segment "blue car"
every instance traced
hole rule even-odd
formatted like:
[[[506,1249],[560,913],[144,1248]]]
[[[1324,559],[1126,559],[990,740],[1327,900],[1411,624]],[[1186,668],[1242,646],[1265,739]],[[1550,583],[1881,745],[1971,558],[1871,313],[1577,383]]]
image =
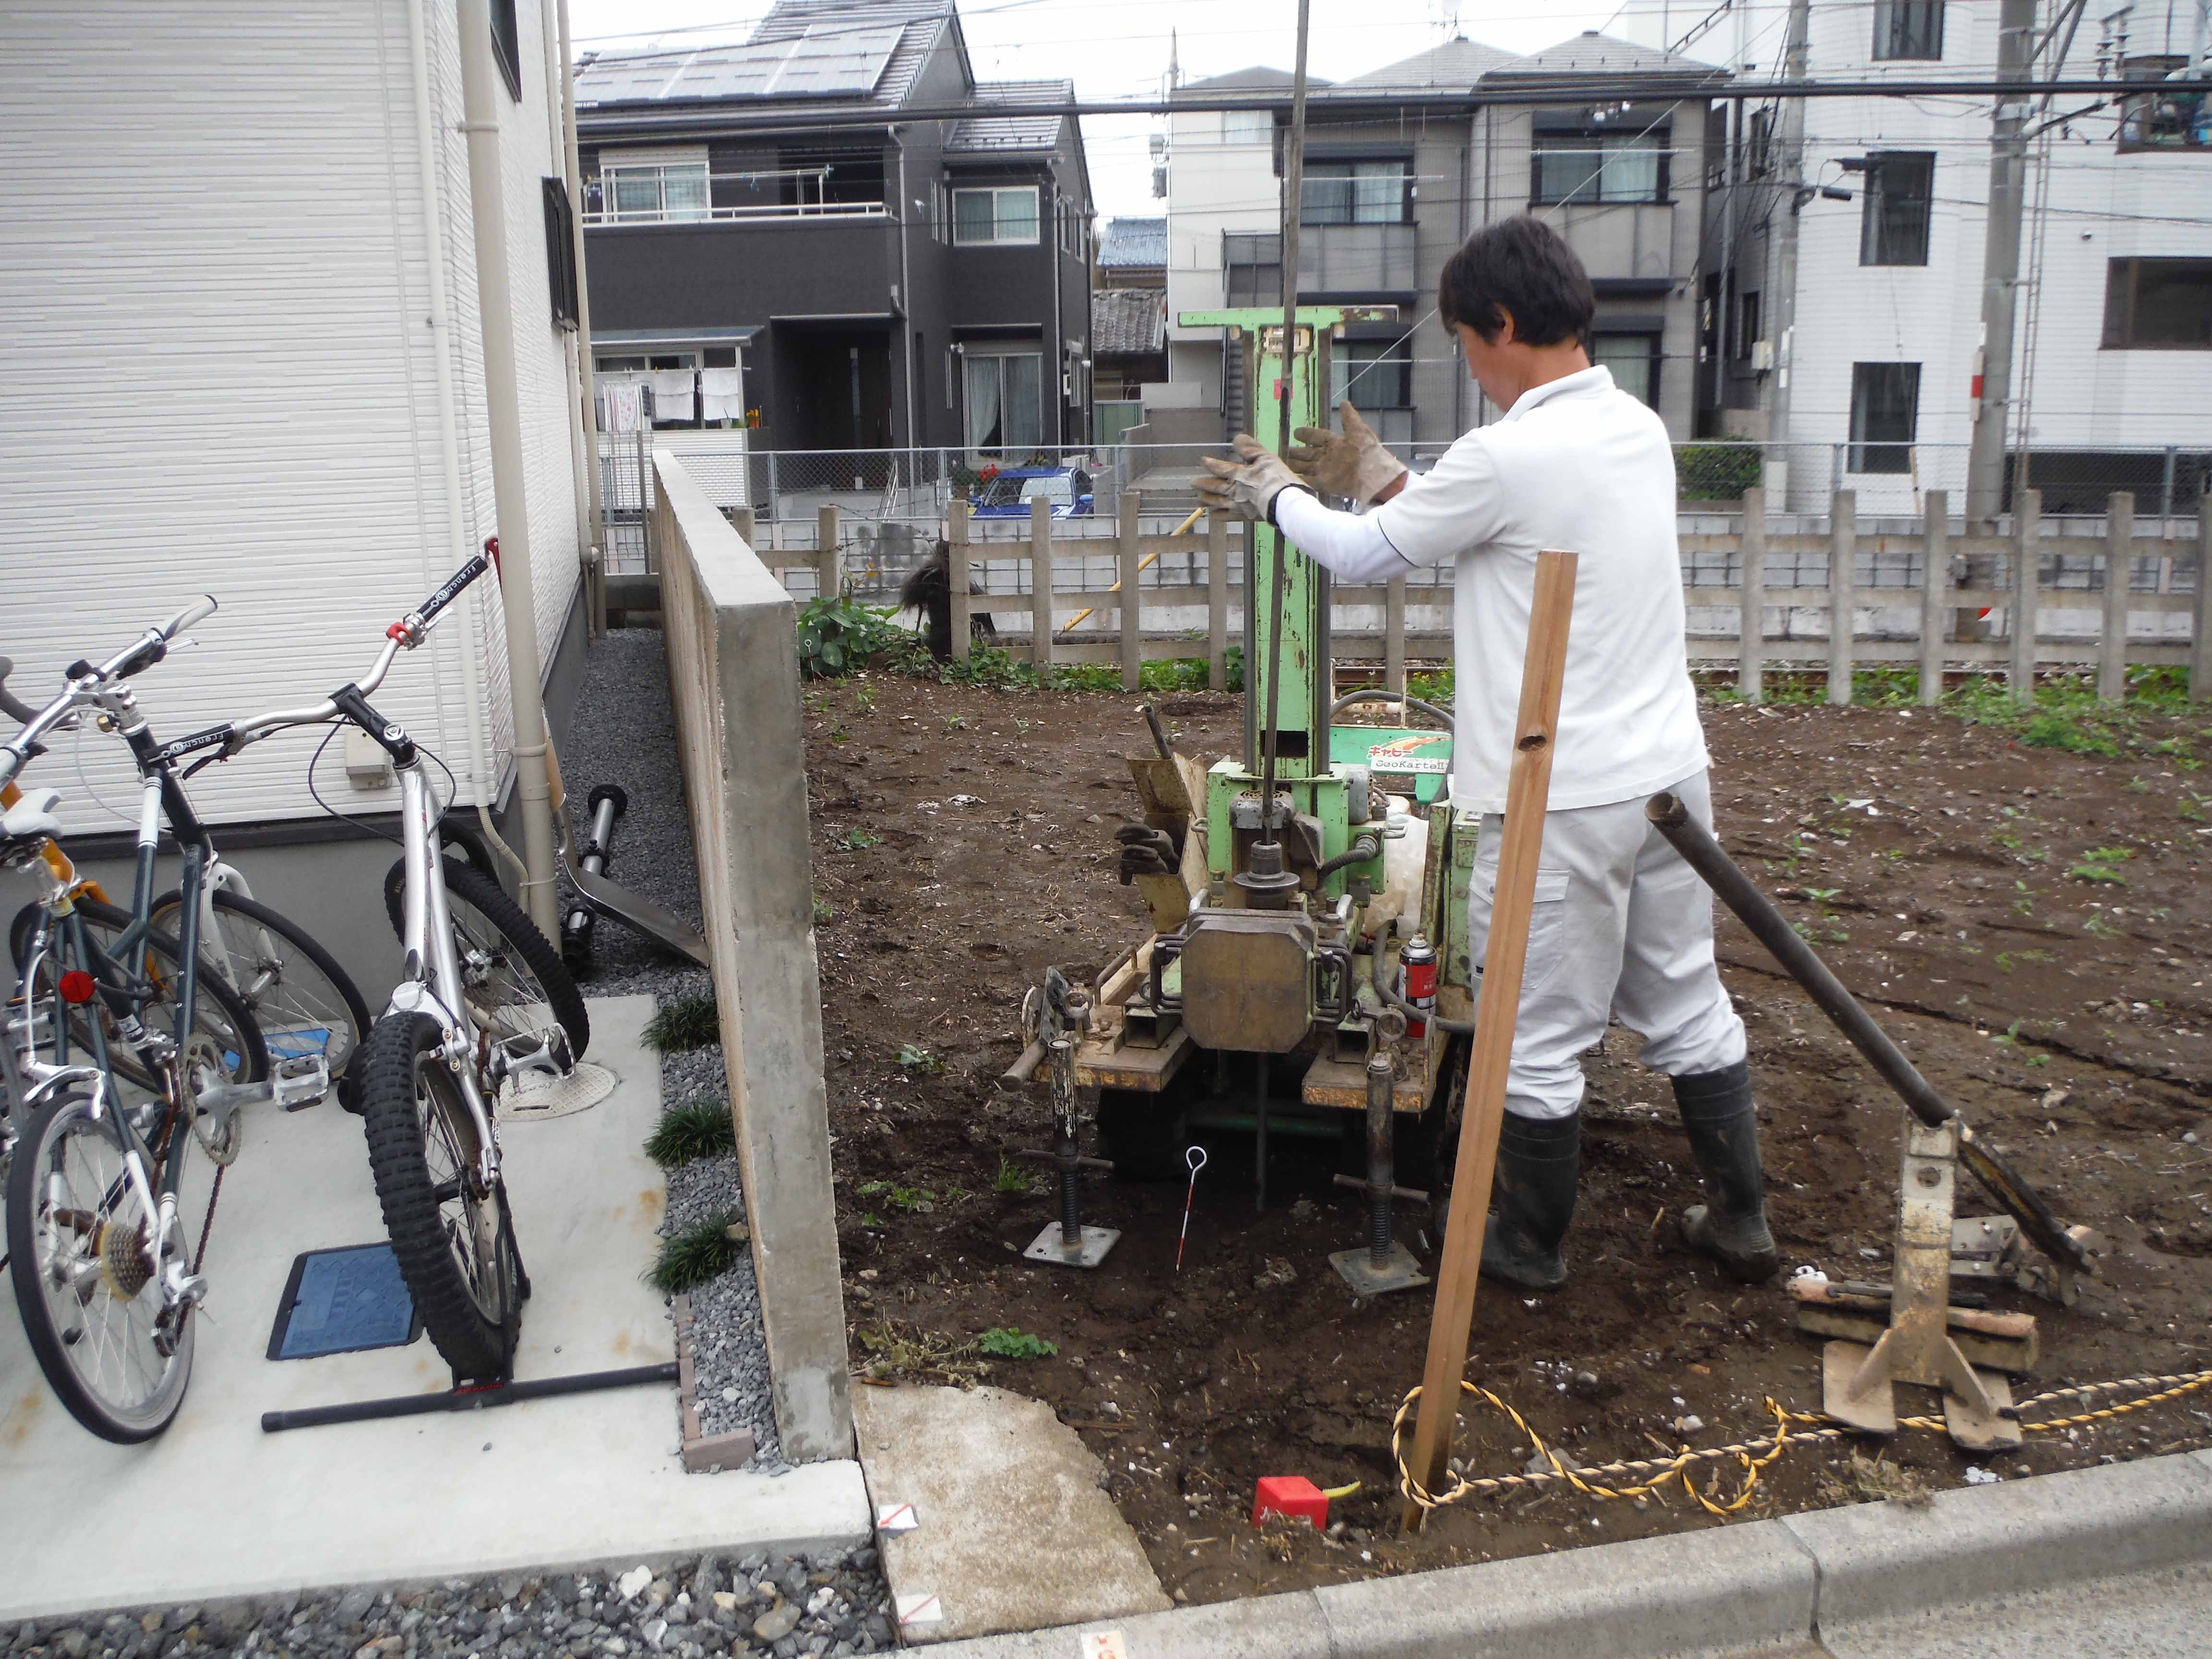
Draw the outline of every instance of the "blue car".
[[[1031,500],[1042,496],[1051,502],[1050,516],[1054,519],[1092,514],[1094,499],[1091,477],[1079,467],[1014,467],[1001,471],[981,487],[975,501],[975,518],[1030,518]]]

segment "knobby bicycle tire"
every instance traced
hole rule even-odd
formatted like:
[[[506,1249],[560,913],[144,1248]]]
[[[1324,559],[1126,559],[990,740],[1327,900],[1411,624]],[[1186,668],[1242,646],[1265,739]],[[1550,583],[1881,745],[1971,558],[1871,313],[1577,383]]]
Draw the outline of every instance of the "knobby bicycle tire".
[[[449,901],[457,899],[472,908],[501,939],[506,951],[529,969],[553,1016],[567,1033],[574,1058],[581,1059],[587,1046],[591,1029],[585,1000],[555,948],[495,879],[471,866],[447,857],[442,863]],[[404,931],[405,860],[396,861],[385,878],[387,914],[397,936]],[[471,998],[472,1009],[482,1006]]]

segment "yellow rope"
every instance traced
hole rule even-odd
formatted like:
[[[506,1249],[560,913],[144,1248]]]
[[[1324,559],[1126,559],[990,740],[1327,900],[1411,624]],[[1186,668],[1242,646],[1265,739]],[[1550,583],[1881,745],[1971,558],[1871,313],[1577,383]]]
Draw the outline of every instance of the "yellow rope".
[[[1708,1513],[1722,1517],[1741,1512],[1749,1502],[1761,1474],[1792,1445],[1838,1440],[1856,1431],[1820,1415],[1791,1412],[1768,1397],[1764,1404],[1775,1420],[1772,1437],[1706,1449],[1686,1448],[1669,1457],[1622,1461],[1599,1466],[1571,1467],[1553,1450],[1510,1403],[1487,1389],[1462,1380],[1460,1389],[1507,1416],[1550,1468],[1548,1472],[1468,1479],[1449,1470],[1443,1491],[1431,1494],[1416,1480],[1407,1464],[1403,1443],[1422,1391],[1419,1385],[1408,1392],[1393,1419],[1392,1448],[1402,1496],[1424,1510],[1563,1480],[1587,1496],[1607,1499],[1635,1498],[1652,1494],[1673,1480]],[[2139,1389],[2155,1389],[2136,1399],[2069,1416],[2019,1424],[2023,1433],[2047,1432],[2109,1419],[2193,1393],[2212,1383],[2212,1370],[2166,1376],[2148,1376],[2055,1389],[2020,1402],[2014,1410],[2021,1414],[2064,1397],[2083,1398]],[[1690,1474],[1699,1464],[1724,1465],[1732,1462],[1741,1470],[1741,1485],[1731,1498],[1718,1495],[1723,1469],[1717,1467],[1702,1492]],[[1899,1418],[1900,1428],[1942,1429],[1941,1417]],[[1636,1484],[1611,1484],[1626,1476]]]

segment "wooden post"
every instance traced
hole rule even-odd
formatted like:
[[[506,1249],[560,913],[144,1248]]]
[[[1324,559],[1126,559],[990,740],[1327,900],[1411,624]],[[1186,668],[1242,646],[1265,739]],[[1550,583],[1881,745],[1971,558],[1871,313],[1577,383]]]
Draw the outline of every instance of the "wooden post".
[[[947,518],[948,563],[947,573],[950,608],[950,651],[953,661],[964,662],[969,655],[971,642],[971,617],[969,554],[969,504],[963,499],[957,499],[950,504]]]
[[[2024,704],[2033,702],[2037,613],[2039,603],[2040,493],[2032,489],[2018,492],[2014,514],[2014,543],[2010,592],[2008,684],[2014,701]]]
[[[1142,645],[1140,596],[1139,497],[1135,491],[1125,491],[1121,497],[1119,520],[1119,559],[1121,586],[1117,605],[1121,656],[1124,690],[1133,692],[1140,689]]]
[[[1525,963],[1573,599],[1577,555],[1550,550],[1540,552],[1495,888],[1446,1235],[1437,1268],[1436,1297],[1415,1432],[1407,1467],[1425,1491],[1437,1491],[1445,1474],[1459,1404]],[[1408,1499],[1401,1515],[1406,1531],[1419,1530],[1425,1513]]]
[[[1051,532],[1051,502],[1042,494],[1031,499],[1031,619],[1032,662],[1041,676],[1048,678],[1053,659],[1053,548]]]
[[[1759,702],[1763,696],[1764,628],[1766,531],[1763,487],[1747,489],[1741,503],[1738,694],[1748,702]]]
[[[817,549],[814,562],[817,573],[818,594],[834,600],[842,594],[842,574],[840,551],[840,509],[834,502],[821,505],[817,513]]]
[[[1923,511],[1923,564],[1920,627],[1920,655],[1918,700],[1923,706],[1935,706],[1943,691],[1945,594],[1949,584],[1948,492],[1932,489],[1925,494]]]
[[[2200,495],[2197,507],[2198,526],[2194,593],[2191,611],[2192,623],[2188,694],[2191,701],[2212,701],[2212,501]]]
[[[1226,514],[1209,512],[1207,523],[1208,686],[1216,691],[1226,690],[1229,600],[1230,518]]]
[[[1406,666],[1406,579],[1401,575],[1389,579],[1386,589],[1384,656],[1385,688],[1394,695],[1401,697],[1406,694],[1407,671]]]
[[[1832,496],[1832,541],[1829,581],[1830,635],[1827,674],[1827,702],[1832,706],[1847,706],[1851,702],[1856,599],[1856,492],[1838,489]]]
[[[2108,546],[2105,559],[2105,586],[2100,647],[2099,696],[2101,701],[2118,702],[2124,699],[2126,683],[2126,661],[2134,532],[2134,496],[2132,492],[2114,492],[2109,498]]]

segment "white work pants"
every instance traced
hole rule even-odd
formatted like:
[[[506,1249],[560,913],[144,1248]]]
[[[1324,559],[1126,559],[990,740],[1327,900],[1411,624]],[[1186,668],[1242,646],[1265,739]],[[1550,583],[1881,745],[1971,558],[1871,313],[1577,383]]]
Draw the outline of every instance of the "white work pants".
[[[1526,1118],[1562,1119],[1577,1110],[1585,1088],[1579,1056],[1602,1039],[1612,1013],[1642,1038],[1641,1062],[1671,1076],[1693,1075],[1730,1066],[1747,1054],[1743,1028],[1717,975],[1713,952],[1712,898],[1709,889],[1645,817],[1645,797],[1608,805],[1550,812],[1546,820],[1526,964],[1509,1073],[1506,1109]],[[1504,820],[1495,813],[1481,822],[1469,896],[1470,957],[1479,969],[1486,956]],[[1711,827],[1708,775],[1702,770],[1673,787],[1693,818]]]

